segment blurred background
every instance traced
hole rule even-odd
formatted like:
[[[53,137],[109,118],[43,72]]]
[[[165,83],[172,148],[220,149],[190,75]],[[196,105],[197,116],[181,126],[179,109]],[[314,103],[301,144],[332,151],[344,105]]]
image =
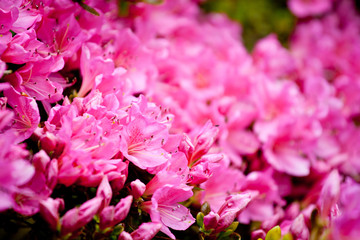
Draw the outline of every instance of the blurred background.
[[[287,7],[287,0],[208,0],[202,3],[202,7],[205,12],[219,12],[227,14],[231,19],[239,22],[242,26],[242,35],[244,43],[247,49],[251,51],[257,41],[271,33],[275,33],[282,44],[286,47],[290,36],[296,23],[296,17],[291,13]]]

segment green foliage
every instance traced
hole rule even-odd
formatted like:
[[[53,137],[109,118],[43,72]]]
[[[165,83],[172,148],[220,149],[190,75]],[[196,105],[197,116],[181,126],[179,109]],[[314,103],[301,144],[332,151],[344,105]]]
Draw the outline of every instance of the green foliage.
[[[269,231],[266,236],[265,239],[266,240],[280,240],[281,238],[281,230],[279,226],[276,226],[274,227],[270,230]]]
[[[241,240],[241,236],[239,234],[235,233],[235,231],[237,228],[239,224],[239,222],[235,221],[227,228],[222,232],[218,234],[217,239],[219,240],[232,239]]]
[[[83,0],[73,0],[73,1],[78,3],[83,9],[96,16],[100,16],[100,14],[93,8],[86,4],[85,4]]]
[[[211,210],[210,206],[208,202],[204,202],[201,207],[201,212],[205,215],[209,214]]]
[[[286,4],[286,0],[278,0],[274,1],[270,0],[224,0],[220,1],[216,0],[207,0],[201,5],[206,12],[220,12],[225,13],[232,19],[240,23],[243,27],[243,38],[244,44],[248,50],[252,49],[257,41],[271,33],[275,33],[283,45],[287,46],[288,40],[290,35],[293,30],[295,23],[295,18],[288,9]]]

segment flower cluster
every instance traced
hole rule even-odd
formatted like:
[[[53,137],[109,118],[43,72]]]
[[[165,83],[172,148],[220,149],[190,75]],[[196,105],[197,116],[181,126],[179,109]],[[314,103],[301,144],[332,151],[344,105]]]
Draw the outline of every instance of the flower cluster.
[[[288,0],[289,8],[299,19],[287,49],[282,46],[274,34],[257,42],[250,54],[242,43],[240,26],[221,14],[203,14],[197,0],[169,0],[154,4],[150,1],[66,0],[0,1],[0,163],[0,215],[14,216],[17,212],[27,224],[37,225],[35,219],[41,218],[47,222],[47,232],[59,238],[72,239],[79,237],[131,239],[151,239],[157,236],[166,236],[173,239],[198,235],[206,239],[252,238],[291,239],[357,239],[360,234],[360,182],[360,131],[359,127],[360,107],[360,19],[352,0]]]

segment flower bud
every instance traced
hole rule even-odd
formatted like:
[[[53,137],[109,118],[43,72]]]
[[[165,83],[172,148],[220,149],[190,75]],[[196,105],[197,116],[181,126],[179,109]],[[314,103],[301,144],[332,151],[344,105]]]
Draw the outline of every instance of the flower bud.
[[[161,229],[162,225],[161,223],[147,222],[149,223],[144,223],[139,226],[139,228],[131,233],[133,240],[149,240],[153,238],[158,232]]]
[[[61,235],[63,236],[69,234],[67,233],[72,233],[84,226],[89,222],[92,220],[93,216],[97,213],[101,206],[103,201],[103,199],[99,197],[96,197],[90,200],[89,200],[84,203],[79,207],[74,208],[65,213],[65,214],[61,219]]]
[[[63,199],[58,198],[56,199],[48,198],[48,199],[40,201],[40,213],[44,219],[48,222],[49,225],[52,230],[56,230],[58,226],[59,222],[59,211],[61,211],[64,207],[64,203]]]
[[[131,185],[131,193],[135,199],[137,199],[141,197],[145,191],[146,187],[147,186],[138,179],[136,180],[132,182],[131,181],[130,187]]]

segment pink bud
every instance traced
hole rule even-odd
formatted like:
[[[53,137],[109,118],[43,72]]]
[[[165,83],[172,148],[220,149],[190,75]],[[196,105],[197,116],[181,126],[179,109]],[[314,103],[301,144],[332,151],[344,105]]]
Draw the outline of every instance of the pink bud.
[[[190,171],[189,176],[188,182],[194,185],[203,183],[203,182],[207,181],[210,176],[212,175],[212,171],[209,168],[209,164],[206,162],[202,162],[192,167]]]
[[[263,231],[265,230],[260,229],[253,231],[251,234],[251,239],[265,239],[266,235],[267,234]]]
[[[40,201],[40,213],[42,216],[48,223],[51,229],[56,230],[59,223],[59,211],[61,211],[64,207],[64,203],[63,199],[58,198],[56,199],[48,198],[48,199]]]
[[[57,159],[52,159],[48,165],[48,167],[46,175],[47,181],[47,185],[50,189],[54,189],[55,185],[57,184],[58,172],[58,163]]]
[[[131,193],[135,199],[137,199],[141,197],[145,191],[146,187],[147,186],[138,179],[136,180],[132,182],[131,181],[130,187],[131,185]]]
[[[241,193],[243,194],[238,194],[229,196],[221,207],[218,213],[220,216],[220,218],[218,222],[218,225],[215,231],[220,232],[229,226],[234,220],[239,213],[239,212],[243,210],[251,200],[253,196],[249,193]]]
[[[46,153],[44,150],[40,150],[39,152],[34,155],[33,160],[33,164],[36,169],[41,172],[45,172],[47,168],[48,163],[50,162],[50,158]]]
[[[214,229],[216,228],[220,217],[217,213],[212,212],[211,211],[208,215],[204,216],[204,221],[205,229],[210,230],[210,229]]]
[[[121,233],[118,238],[118,240],[133,240],[132,236],[128,233],[124,231],[122,232]]]
[[[104,208],[100,214],[100,229],[104,229],[108,227],[111,227],[119,223],[124,220],[129,212],[132,203],[133,197],[130,195],[125,198],[121,199],[121,200],[115,207],[113,206],[109,206]]]
[[[321,214],[323,217],[330,216],[331,210],[335,205],[339,198],[340,190],[340,183],[341,181],[340,176],[337,170],[335,169],[329,174],[325,180],[319,197],[318,204],[320,207]]]
[[[194,142],[195,149],[190,161],[190,163],[192,163],[198,159],[203,155],[207,153],[215,141],[216,138],[219,131],[219,129],[213,125],[211,121],[209,120],[202,128],[199,132],[199,134],[195,137]]]
[[[89,222],[92,220],[93,216],[97,213],[100,208],[103,201],[103,199],[98,197],[96,197],[90,200],[89,200],[84,203],[79,207],[74,208],[65,213],[65,214],[61,219],[61,235],[66,235],[66,234],[74,232],[84,226]]]
[[[105,228],[110,227],[116,224],[114,224],[115,207],[113,206],[106,206],[101,212],[99,218],[100,216],[100,224],[99,222],[100,229],[107,229]]]
[[[129,195],[129,196],[126,197],[122,199],[121,200],[115,207],[115,211],[114,220],[116,221],[115,225],[116,224],[120,222],[125,219],[125,218],[129,212],[133,199],[133,197]]]
[[[309,230],[306,225],[305,222],[304,215],[302,214],[300,214],[293,222],[290,227],[290,230],[297,240],[305,240],[309,239]]]
[[[159,231],[161,229],[162,225],[163,224],[159,223],[147,222],[149,223],[144,223],[139,226],[139,228],[131,233],[133,240],[149,240],[153,238]]]
[[[103,204],[102,208],[107,207],[110,203],[112,196],[112,190],[108,180],[107,176],[105,175],[102,180],[97,190],[97,192],[96,196],[102,198],[103,198]]]
[[[40,147],[53,157],[57,157],[60,156],[63,151],[66,144],[65,142],[57,138],[53,133],[47,132],[45,134],[41,136],[39,141],[40,143]]]
[[[55,150],[57,143],[57,139],[55,135],[51,133],[47,132],[45,134],[40,137],[40,145],[42,149],[49,153]]]

